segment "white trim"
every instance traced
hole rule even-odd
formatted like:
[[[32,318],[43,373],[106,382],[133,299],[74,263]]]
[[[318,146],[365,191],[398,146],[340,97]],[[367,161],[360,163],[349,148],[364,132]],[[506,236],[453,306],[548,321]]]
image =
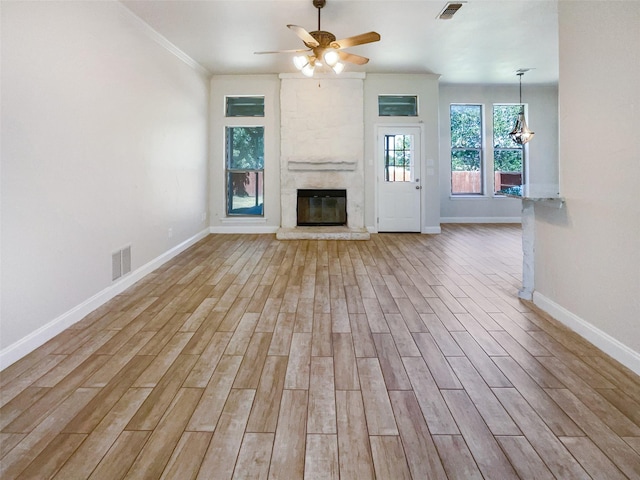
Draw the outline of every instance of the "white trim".
[[[242,225],[235,225],[231,226],[211,226],[209,230],[210,234],[275,234],[279,230],[280,226]]]
[[[433,227],[423,227],[421,233],[424,234],[441,234],[441,227],[439,226],[435,226]]]
[[[236,225],[246,226],[247,225],[262,225],[266,224],[268,220],[266,217],[233,216],[220,218],[220,222],[223,224]]]
[[[633,350],[618,340],[614,338],[545,296],[537,291],[533,293],[533,303],[542,310],[593,344],[601,350],[636,373],[640,375],[640,353]]]
[[[175,45],[132,11],[119,2],[117,2],[128,16],[135,21],[145,34],[152,40],[182,61],[187,65],[199,73],[209,78],[212,74],[211,72]]]
[[[312,77],[308,77],[299,72],[297,73],[279,73],[279,79],[298,79],[314,81],[323,80],[330,80],[353,79],[360,79],[364,80],[366,77],[366,72],[343,72],[339,75],[332,73],[315,73]]]
[[[440,220],[441,223],[521,223],[521,217],[520,216],[516,217],[441,217]]]
[[[0,370],[2,370],[25,356],[48,341],[67,328],[81,320],[87,315],[110,300],[159,267],[197,242],[204,238],[209,234],[208,230],[204,230],[199,233],[167,251],[131,273],[123,277],[98,293],[19,340],[0,351]]]
[[[420,149],[418,153],[419,160],[420,176],[424,179],[426,172],[426,134],[424,122],[417,117],[402,117],[407,119],[412,118],[416,121],[404,121],[401,123],[390,123],[386,120],[374,124],[374,170],[375,174],[374,191],[374,211],[376,219],[376,228],[379,229],[380,184],[384,174],[383,156],[384,152],[384,144],[382,137],[385,133],[392,131],[400,134],[402,130],[419,130],[419,145]],[[426,197],[424,188],[421,187],[419,197],[419,221],[421,233],[425,233],[424,218]],[[422,180],[419,185],[424,186],[426,182]]]

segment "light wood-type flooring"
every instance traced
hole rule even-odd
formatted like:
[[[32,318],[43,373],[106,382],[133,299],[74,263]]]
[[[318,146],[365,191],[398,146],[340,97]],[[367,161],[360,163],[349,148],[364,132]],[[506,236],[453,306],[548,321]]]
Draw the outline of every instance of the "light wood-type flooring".
[[[277,241],[273,235],[210,235],[2,373],[0,428],[1,479],[287,479],[509,479],[640,478],[640,378],[555,322],[536,313],[516,298],[521,276],[520,227],[509,225],[444,225],[442,235],[376,234],[368,241]]]

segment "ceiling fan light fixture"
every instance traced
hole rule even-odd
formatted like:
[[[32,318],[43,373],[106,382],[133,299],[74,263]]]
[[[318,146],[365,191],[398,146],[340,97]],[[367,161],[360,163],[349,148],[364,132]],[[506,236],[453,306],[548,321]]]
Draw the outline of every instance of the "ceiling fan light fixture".
[[[301,52],[306,51],[312,54],[297,55],[292,58],[295,68],[305,75],[311,77],[316,67],[328,66],[337,74],[341,73],[345,67],[344,62],[360,65],[368,63],[369,59],[362,56],[345,52],[343,49],[351,47],[380,41],[380,34],[373,31],[337,40],[333,33],[321,29],[321,9],[326,5],[326,0],[312,0],[313,5],[318,11],[318,25],[316,30],[310,32],[298,25],[288,24],[287,26],[304,44],[307,50],[286,50],[253,52],[256,54],[263,54]]]
[[[312,77],[314,73],[314,66],[309,63],[308,63],[302,67],[301,72],[304,75],[308,77]]]
[[[334,49],[333,49],[326,51],[323,56],[325,63],[331,67],[333,67],[337,64],[339,60],[339,56],[338,52]]]
[[[298,55],[293,57],[293,62],[295,66],[298,70],[302,70],[302,69],[305,65],[309,64],[309,59],[307,55]]]

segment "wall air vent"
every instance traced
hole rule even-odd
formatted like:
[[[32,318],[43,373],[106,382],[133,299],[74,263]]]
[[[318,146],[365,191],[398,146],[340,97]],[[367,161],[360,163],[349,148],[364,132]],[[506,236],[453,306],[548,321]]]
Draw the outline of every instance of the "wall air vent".
[[[120,249],[119,251],[112,253],[112,281],[116,280],[122,276],[122,252]]]
[[[458,10],[462,7],[463,3],[448,3],[440,13],[437,18],[439,19],[446,20],[451,19]]]
[[[131,272],[131,246],[129,245],[121,249],[112,253],[112,282],[123,276]]]

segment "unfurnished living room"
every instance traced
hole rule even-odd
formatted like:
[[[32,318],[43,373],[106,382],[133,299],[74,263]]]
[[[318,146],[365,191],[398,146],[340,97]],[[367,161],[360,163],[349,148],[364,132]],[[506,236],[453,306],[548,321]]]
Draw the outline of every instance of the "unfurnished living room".
[[[441,0],[157,0],[0,1],[0,155],[0,479],[449,479],[640,478],[640,166],[640,151],[634,133],[640,119],[640,1]]]

